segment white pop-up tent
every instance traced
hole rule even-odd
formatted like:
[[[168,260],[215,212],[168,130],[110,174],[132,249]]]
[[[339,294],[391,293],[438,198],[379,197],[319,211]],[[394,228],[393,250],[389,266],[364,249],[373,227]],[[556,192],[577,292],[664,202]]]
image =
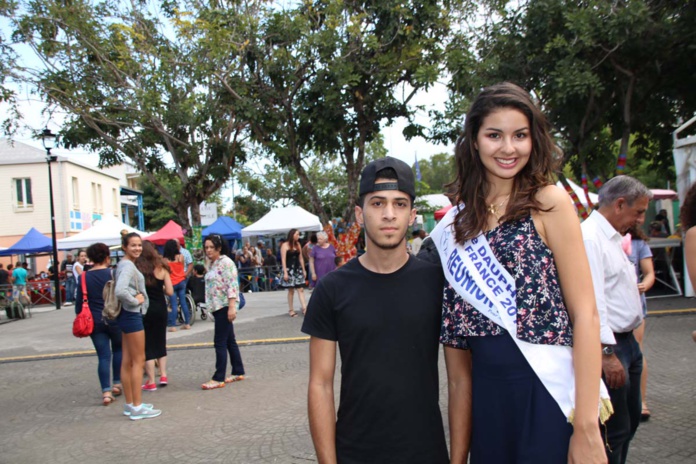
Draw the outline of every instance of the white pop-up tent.
[[[121,245],[121,231],[125,229],[129,232],[134,232],[140,234],[144,239],[148,234],[134,228],[113,217],[105,217],[90,228],[73,236],[57,240],[57,248],[60,250],[68,250],[87,247],[94,243],[100,242],[110,246]]]
[[[322,231],[322,226],[318,216],[312,214],[298,206],[290,206],[288,207],[273,209],[259,220],[241,231],[243,237],[265,235],[269,235],[286,232],[293,228],[299,231]]]

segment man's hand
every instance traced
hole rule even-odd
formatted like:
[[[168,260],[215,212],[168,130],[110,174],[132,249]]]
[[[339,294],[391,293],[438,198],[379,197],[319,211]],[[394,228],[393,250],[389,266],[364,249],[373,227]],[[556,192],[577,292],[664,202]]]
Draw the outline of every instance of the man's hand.
[[[608,387],[612,389],[617,389],[625,386],[626,376],[623,366],[614,353],[611,355],[602,355],[602,368],[606,381]]]

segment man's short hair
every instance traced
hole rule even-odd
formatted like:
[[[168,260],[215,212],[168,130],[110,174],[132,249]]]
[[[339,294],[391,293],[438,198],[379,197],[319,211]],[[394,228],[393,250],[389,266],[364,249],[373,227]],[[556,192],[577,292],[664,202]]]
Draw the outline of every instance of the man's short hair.
[[[195,264],[193,269],[197,274],[201,275],[205,274],[206,270],[204,265],[199,263],[200,264]]]
[[[636,179],[630,176],[622,175],[613,178],[606,182],[601,188],[598,193],[599,197],[598,203],[599,207],[609,206],[620,198],[624,198],[630,207],[635,201],[645,197],[652,200],[653,194],[646,186]]]
[[[414,238],[419,236],[420,232],[419,230],[413,230],[412,235]]]

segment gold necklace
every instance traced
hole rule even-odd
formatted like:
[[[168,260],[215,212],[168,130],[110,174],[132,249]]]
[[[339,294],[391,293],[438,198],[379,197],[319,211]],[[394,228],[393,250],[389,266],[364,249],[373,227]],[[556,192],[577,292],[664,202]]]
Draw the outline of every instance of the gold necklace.
[[[500,214],[499,216],[498,212],[507,202],[510,196],[510,194],[509,193],[501,203],[497,205],[494,202],[487,206],[487,208],[488,212],[493,215],[498,219],[500,219]]]

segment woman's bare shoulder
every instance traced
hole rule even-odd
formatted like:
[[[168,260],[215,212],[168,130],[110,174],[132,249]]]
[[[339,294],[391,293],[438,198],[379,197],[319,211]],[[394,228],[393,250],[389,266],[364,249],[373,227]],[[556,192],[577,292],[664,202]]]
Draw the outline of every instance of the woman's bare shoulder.
[[[561,188],[555,185],[548,185],[541,188],[537,191],[536,198],[544,209],[548,209],[562,203],[569,203],[571,200],[568,194]]]

